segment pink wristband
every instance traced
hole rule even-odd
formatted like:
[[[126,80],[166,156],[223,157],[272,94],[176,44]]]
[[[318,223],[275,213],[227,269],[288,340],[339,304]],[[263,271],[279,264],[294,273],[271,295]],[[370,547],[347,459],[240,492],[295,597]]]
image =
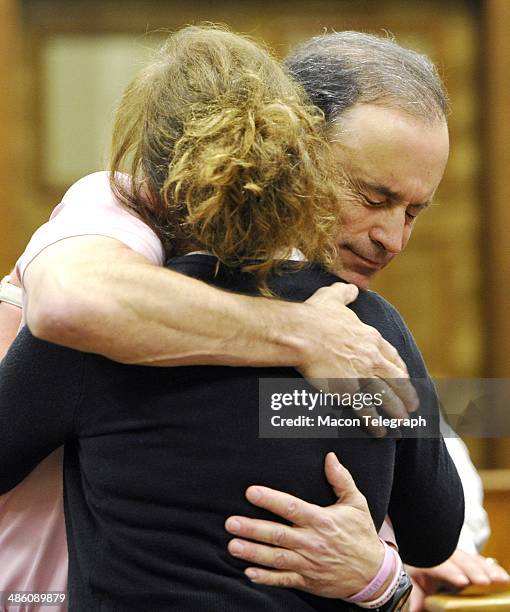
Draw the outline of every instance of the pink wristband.
[[[344,601],[351,603],[357,603],[369,601],[372,597],[381,587],[386,581],[392,572],[393,568],[393,562],[394,556],[391,549],[386,542],[379,538],[385,549],[385,555],[383,561],[379,570],[375,577],[371,580],[369,584],[357,593],[349,598],[344,598]]]
[[[393,578],[383,594],[378,597],[377,599],[368,601],[358,602],[358,606],[365,609],[372,609],[379,608],[390,600],[398,587],[402,572],[402,562],[397,552],[393,549],[391,549],[395,560],[395,570]]]

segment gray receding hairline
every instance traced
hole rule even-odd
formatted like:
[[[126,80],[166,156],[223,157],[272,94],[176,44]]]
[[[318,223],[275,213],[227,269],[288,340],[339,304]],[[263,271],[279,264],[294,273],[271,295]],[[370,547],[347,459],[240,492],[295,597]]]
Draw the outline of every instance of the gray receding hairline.
[[[393,38],[352,31],[343,31],[317,36],[294,49],[285,60],[286,67],[294,78],[302,85],[312,102],[322,110],[329,124],[333,123],[347,110],[358,103],[373,104],[401,110],[413,116],[431,123],[446,120],[449,112],[448,97],[442,81],[435,66],[429,58],[415,51],[401,47]]]

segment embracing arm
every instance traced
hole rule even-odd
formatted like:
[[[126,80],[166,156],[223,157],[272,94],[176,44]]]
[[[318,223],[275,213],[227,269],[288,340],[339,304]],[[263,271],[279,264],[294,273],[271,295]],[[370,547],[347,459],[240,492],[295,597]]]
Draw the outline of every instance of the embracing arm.
[[[462,486],[454,465],[446,449],[443,439],[439,438],[407,439],[400,443],[389,511],[395,530],[396,538],[401,556],[404,561],[414,566],[429,567],[436,565],[447,559],[456,548],[464,516],[464,503]]]
[[[27,322],[33,333],[41,338],[81,350],[99,353],[116,361],[157,365],[214,364],[245,365],[248,360],[252,365],[282,364],[297,365],[301,358],[300,340],[287,334],[283,311],[288,309],[284,303],[253,299],[222,292],[199,281],[153,264],[139,254],[115,239],[99,236],[82,236],[63,240],[45,249],[28,267],[24,277],[24,284],[28,295]],[[306,320],[306,311],[302,316],[303,326]]]
[[[74,430],[74,412],[81,390],[83,354],[37,340],[24,328],[19,334],[0,366],[0,494],[5,493],[19,483],[41,460],[66,441]]]
[[[334,453],[328,453],[325,460],[325,474],[338,499],[336,503],[327,507],[318,506],[279,491],[260,486],[249,487],[246,494],[248,501],[286,520],[291,525],[239,516],[229,517],[225,525],[228,532],[236,537],[228,543],[229,552],[233,555],[255,564],[268,567],[250,567],[245,572],[251,580],[259,584],[299,589],[320,596],[340,599],[350,597],[364,588],[379,571],[384,557],[384,548],[376,532],[365,497],[357,488],[348,470],[341,465]],[[384,592],[390,575],[372,596],[376,598]]]
[[[449,454],[440,431],[439,403],[434,385],[428,374],[424,361],[411,333],[393,307],[388,306],[390,316],[402,332],[402,354],[408,366],[412,379],[419,390],[420,408],[412,417],[422,416],[426,424],[414,430],[403,429],[403,439],[398,442],[393,485],[389,513],[395,529],[396,538],[402,559],[411,565],[422,567],[431,567],[444,561],[455,551],[464,519],[464,496],[461,482],[454,463]]]
[[[355,287],[340,283],[321,289],[304,304],[290,303],[267,298],[241,296],[221,291],[196,280],[152,264],[142,256],[115,239],[101,236],[81,236],[62,240],[44,249],[29,265],[23,278],[28,297],[27,322],[36,337],[84,351],[95,352],[120,362],[159,365],[209,364],[267,366],[295,366],[308,378],[385,376],[399,378],[407,377],[406,369],[394,348],[373,328],[364,324],[345,305],[358,295]],[[409,405],[414,401],[408,390],[402,392],[403,401]]]

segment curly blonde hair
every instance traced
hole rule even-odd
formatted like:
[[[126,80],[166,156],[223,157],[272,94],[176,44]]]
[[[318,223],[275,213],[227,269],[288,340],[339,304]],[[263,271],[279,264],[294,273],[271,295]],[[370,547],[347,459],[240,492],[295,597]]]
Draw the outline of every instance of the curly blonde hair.
[[[266,278],[294,248],[300,249],[308,260],[328,264],[334,255],[333,236],[337,221],[337,186],[330,173],[332,167],[323,114],[310,104],[300,86],[291,79],[269,52],[249,39],[217,26],[189,26],[171,34],[154,59],[126,89],[117,113],[113,132],[110,179],[112,188],[121,201],[152,227],[162,240],[167,256],[179,255],[191,250],[206,249],[228,266],[239,266],[256,274],[259,288],[267,291]]]

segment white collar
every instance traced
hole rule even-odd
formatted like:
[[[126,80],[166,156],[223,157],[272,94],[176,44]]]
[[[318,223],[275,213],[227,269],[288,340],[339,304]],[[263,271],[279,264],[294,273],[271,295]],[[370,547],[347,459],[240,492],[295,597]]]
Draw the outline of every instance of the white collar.
[[[304,255],[299,249],[293,248],[289,257],[286,258],[286,260],[291,261],[304,261],[305,259]],[[212,255],[212,253],[205,251],[195,251],[184,254],[187,256],[190,255]]]

